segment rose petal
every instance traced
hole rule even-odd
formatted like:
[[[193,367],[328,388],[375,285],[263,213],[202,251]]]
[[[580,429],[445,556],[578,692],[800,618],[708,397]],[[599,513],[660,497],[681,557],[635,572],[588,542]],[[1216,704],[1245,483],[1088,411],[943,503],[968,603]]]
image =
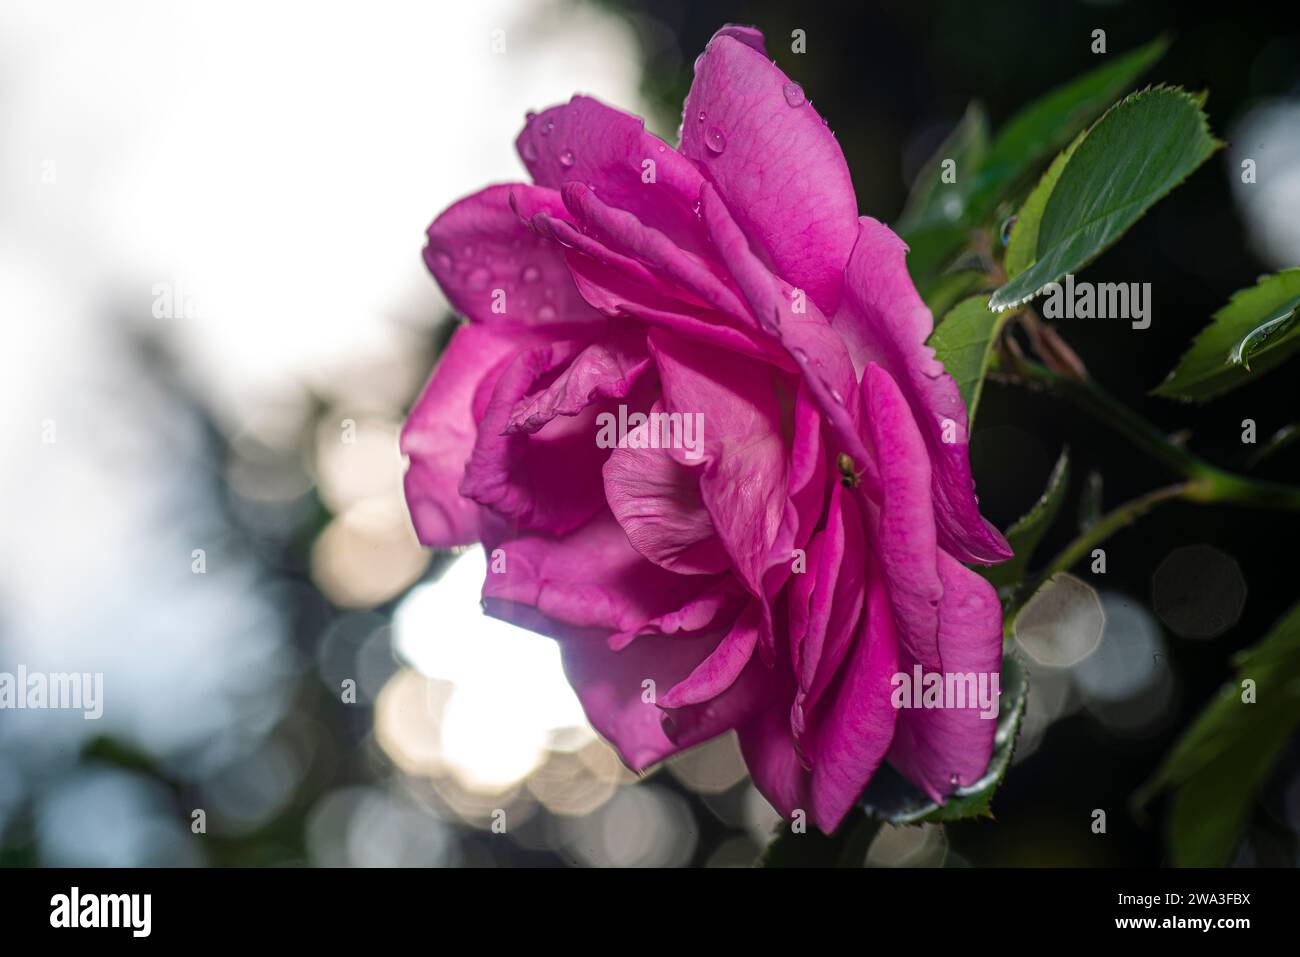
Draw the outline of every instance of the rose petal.
[[[593,236],[610,248],[643,264],[655,275],[663,277],[691,295],[697,304],[709,307],[744,325],[753,325],[754,321],[744,303],[719,275],[722,270],[703,258],[684,250],[663,233],[645,224],[632,213],[609,206],[591,189],[580,183],[569,183],[561,190],[566,206],[588,235]]]
[[[623,333],[589,345],[578,355],[550,386],[521,400],[511,411],[506,431],[510,433],[535,433],[558,415],[574,417],[601,398],[625,398],[650,363],[643,335]]]
[[[825,578],[819,573],[818,590],[824,594],[814,594],[809,634],[805,642],[797,675],[800,689],[796,696],[796,711],[804,713],[814,707],[825,690],[836,677],[858,625],[865,598],[867,555],[863,521],[854,496],[841,492],[842,486],[836,485],[827,524],[828,539],[822,562],[833,567]],[[796,737],[799,738],[799,722],[794,722]]]
[[[807,813],[810,803],[810,779],[796,753],[786,710],[778,706],[761,709],[737,729],[742,754],[754,785],[783,818],[791,819],[799,809]],[[773,702],[789,702],[793,694],[793,676],[782,668],[771,672],[769,698]]]
[[[436,548],[449,548],[473,543],[479,539],[478,504],[460,495],[458,488],[477,435],[471,405],[479,382],[496,383],[492,370],[521,347],[509,336],[489,326],[461,325],[455,330],[428,382],[414,404],[400,435],[400,450],[411,459],[404,481],[406,498],[418,538],[423,544]]]
[[[883,577],[875,566],[867,572],[866,612],[850,654],[837,669],[839,685],[816,709],[811,773],[811,818],[824,833],[831,833],[854,805],[888,752],[899,716],[891,701],[892,677],[899,669],[897,643]]]
[[[871,460],[860,437],[861,412],[857,377],[846,348],[816,304],[777,277],[753,254],[745,235],[713,186],[704,184],[701,194],[701,212],[711,238],[765,332],[793,359],[829,425],[840,450],[850,456],[857,469],[867,469],[869,483],[873,481]]]
[[[940,802],[957,787],[969,785],[983,775],[991,758],[996,730],[996,715],[983,717],[978,703],[965,708],[905,709],[900,712],[894,741],[889,753],[889,762],[933,799]],[[944,591],[939,610],[939,640],[945,675],[1000,675],[1002,634],[1001,607],[995,590],[987,581],[945,553],[940,553],[939,569]],[[900,669],[910,673],[912,664],[904,655]]]
[[[666,709],[676,709],[713,700],[733,685],[751,659],[758,640],[762,611],[759,602],[751,600],[731,628],[714,649],[688,676],[668,690],[660,699],[660,706]]]
[[[491,615],[513,623],[523,620],[527,609],[535,609],[544,619],[528,619],[536,631],[561,639],[592,629],[603,639],[616,632],[634,630],[679,608],[711,585],[708,579],[675,575],[650,563],[633,549],[610,512],[602,511],[580,528],[562,537],[517,531],[499,538],[484,536],[489,553],[499,549],[505,570],[489,572],[483,588],[484,609]],[[694,658],[691,667],[711,651],[711,645]]]
[[[632,546],[656,565],[683,575],[714,574],[729,569],[729,559],[704,502],[700,487],[700,469],[679,463],[669,453],[668,448],[649,448],[650,425],[649,420],[629,433],[627,446],[617,448],[610,454],[603,471],[605,496],[613,513],[625,531]],[[650,412],[663,414],[662,406],[657,402]]]
[[[720,364],[712,351],[675,337],[652,331],[648,340],[662,383],[664,408],[671,412],[703,415],[703,454],[707,462],[700,480],[701,496],[740,580],[755,597],[762,598],[761,577],[784,512],[788,465],[775,372],[762,364],[737,358]],[[686,453],[675,449],[672,456],[681,459]]]
[[[923,435],[933,471],[933,490],[940,545],[962,561],[990,564],[1010,557],[1011,551],[1002,535],[980,515],[969,463],[966,413],[957,386],[926,344],[934,326],[931,314],[917,292],[905,267],[906,245],[887,227],[868,217],[862,217],[856,245],[847,266],[843,301],[832,321],[845,340],[859,370],[874,361],[890,373],[906,397]]]
[[[557,189],[572,181],[594,187],[609,205],[632,212],[646,224],[670,236],[679,247],[701,253],[707,246],[692,207],[702,179],[699,172],[689,161],[644,129],[644,120],[605,105],[590,97],[575,96],[566,104],[550,108],[531,118],[515,143],[536,184]]]
[[[910,409],[894,380],[879,366],[871,364],[862,380],[868,427],[880,475],[882,499],[875,525],[875,548],[886,577],[901,647],[928,670],[942,671],[938,635],[938,605],[944,591],[938,574],[938,558],[929,461],[927,451]]]
[[[430,225],[423,259],[457,312],[479,323],[523,325],[599,320],[598,314],[580,297],[564,262],[561,248],[530,230],[523,219],[544,212],[567,216],[558,192],[521,184],[493,186],[453,204]]]
[[[843,270],[856,237],[857,205],[848,168],[835,137],[787,76],[750,42],[724,32],[714,37],[696,64],[695,77],[684,109],[681,152],[697,163],[726,200],[746,236],[763,252],[778,275],[806,291],[827,313],[838,307]]]
[[[710,650],[716,639],[648,636],[619,651],[613,651],[600,639],[578,638],[561,642],[562,657],[567,677],[574,688],[594,729],[614,745],[629,768],[639,772],[687,746],[673,741],[663,729],[663,714],[647,689],[671,687],[683,678]]]
[[[597,416],[608,402],[592,405],[574,415],[555,418],[534,434],[507,432],[514,410],[553,370],[565,368],[583,348],[583,343],[561,342],[520,352],[500,377],[487,408],[460,486],[460,493],[524,527],[563,535],[587,521],[603,504],[600,470],[609,452],[597,446]]]
[[[740,612],[743,603],[740,599],[739,590],[729,576],[719,576],[714,582],[679,608],[654,618],[637,628],[619,632],[609,637],[608,644],[612,650],[619,650],[638,638],[646,635],[667,636],[682,634],[697,635],[713,629],[720,639],[722,627],[728,629]]]

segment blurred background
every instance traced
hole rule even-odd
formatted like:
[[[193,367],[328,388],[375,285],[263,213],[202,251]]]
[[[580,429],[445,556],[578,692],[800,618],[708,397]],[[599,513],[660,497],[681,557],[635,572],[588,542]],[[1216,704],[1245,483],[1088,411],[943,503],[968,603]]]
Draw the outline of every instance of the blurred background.
[[[1213,129],[1230,144],[1101,260],[1106,280],[1152,282],[1155,321],[1140,337],[1121,323],[1077,323],[1060,329],[1104,385],[1221,465],[1245,467],[1240,420],[1255,418],[1262,441],[1296,417],[1295,380],[1280,372],[1201,410],[1145,398],[1215,308],[1261,273],[1300,262],[1300,31],[1277,11],[1192,18],[1182,3],[1031,3],[521,2],[332,4],[9,2],[0,7],[0,311],[4,324],[0,671],[103,672],[104,715],[92,722],[71,711],[0,711],[0,865],[748,866],[777,819],[751,785],[729,736],[637,779],[587,727],[551,642],[480,616],[481,553],[431,555],[417,545],[402,504],[396,430],[452,327],[448,307],[420,261],[424,227],[448,203],[487,184],[523,177],[511,144],[525,114],[583,91],[641,115],[666,139],[676,128],[694,57],[722,22],[755,23],[767,32],[770,53],[808,92],[846,150],[861,210],[890,222],[901,210],[911,179],[972,99],[983,100],[995,125],[1033,97],[1095,65],[1090,31],[1105,28],[1113,53],[1169,32],[1175,44],[1148,78],[1208,90]],[[1258,641],[1295,599],[1295,561],[1275,546],[1300,539],[1300,517],[1172,505],[1109,542],[1106,588],[1068,584],[1019,637],[1033,689],[1016,761],[987,821],[883,832],[868,854],[874,865],[1156,865],[1163,860],[1160,804],[1134,815],[1128,800],[1228,673],[1231,653]],[[1070,443],[1076,488],[1048,547],[1072,538],[1075,511],[1126,500],[1165,478],[1136,453],[1066,406],[990,384],[971,448],[984,511],[1003,528],[1038,498],[1062,444]],[[1300,750],[1294,746],[1264,790],[1236,863],[1295,865],[1300,831]],[[1260,464],[1257,475],[1297,481],[1300,443]],[[1243,188],[1236,173],[1244,156],[1257,160],[1258,184]],[[1090,833],[1092,809],[1108,808],[1108,835]],[[791,30],[806,30],[807,53],[790,53]],[[1179,588],[1194,568],[1203,588]]]

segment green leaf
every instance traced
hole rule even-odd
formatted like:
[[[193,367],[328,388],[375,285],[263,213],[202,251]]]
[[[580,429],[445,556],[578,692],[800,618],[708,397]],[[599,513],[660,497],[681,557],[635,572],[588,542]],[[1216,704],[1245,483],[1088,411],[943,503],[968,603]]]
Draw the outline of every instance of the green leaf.
[[[1300,423],[1291,423],[1278,430],[1247,459],[1247,468],[1253,468],[1295,443],[1300,437]]]
[[[964,218],[967,197],[988,146],[989,132],[987,117],[983,108],[978,102],[972,102],[957,125],[916,176],[905,207],[896,224],[897,231],[905,237],[923,227],[961,222]],[[944,160],[953,160],[954,183],[943,183]]]
[[[975,817],[991,817],[991,800],[1009,768],[1027,699],[1028,683],[1026,670],[1014,656],[1005,654],[1002,661],[1001,698],[993,751],[988,768],[978,781],[956,790],[943,806],[935,803],[888,765],[882,765],[858,802],[871,818],[893,824],[912,824],[926,822],[944,822]]]
[[[1153,390],[1153,394],[1188,401],[1204,401],[1244,384],[1276,367],[1300,350],[1300,268],[1294,268],[1261,278],[1255,286],[1238,291],[1225,306],[1215,313],[1210,324],[1200,333],[1168,378]]]
[[[940,274],[923,285],[918,285],[918,290],[932,314],[937,317],[944,316],[961,300],[982,287],[987,289],[988,276],[982,269],[957,269]]]
[[[968,413],[968,430],[973,424],[984,380],[991,361],[993,346],[1002,327],[1010,313],[994,314],[987,309],[983,295],[965,299],[952,309],[935,328],[928,341],[947,371],[955,380]]]
[[[947,266],[967,244],[970,238],[969,228],[963,224],[938,223],[917,228],[904,236],[909,248],[906,263],[910,275],[919,289],[928,289]]]
[[[1024,180],[1047,157],[1060,150],[1084,127],[1119,97],[1130,90],[1139,77],[1163,56],[1169,45],[1168,38],[1160,37],[1089,72],[1049,92],[1020,111],[1000,129],[986,156],[968,206],[971,218],[976,219],[990,212],[1004,194]]]
[[[1295,605],[1261,642],[1236,656],[1237,673],[1198,716],[1150,781],[1134,796],[1137,804],[1145,804],[1161,790],[1173,791],[1168,827],[1171,862],[1177,866],[1221,866],[1227,863],[1249,822],[1257,791],[1264,784],[1292,735],[1300,725],[1300,604]],[[1254,681],[1255,703],[1244,702],[1243,681]]]
[[[1082,131],[1065,151],[1060,153],[1022,204],[1018,212],[1004,259],[1004,267],[1008,278],[1014,278],[1035,262],[1041,219],[1051,194],[1073,152],[1087,134]]]
[[[1080,269],[1116,241],[1145,211],[1182,181],[1222,145],[1211,136],[1200,98],[1179,89],[1156,87],[1128,96],[1105,114],[1073,150],[1048,198],[1038,229],[1035,262],[994,294],[989,305],[995,312],[1030,300],[1048,284]]]
[[[1061,453],[1049,477],[1046,489],[1031,509],[1007,529],[1006,538],[1013,551],[1013,557],[1000,565],[976,567],[991,584],[1000,589],[1018,584],[1023,580],[1034,551],[1058,514],[1065,497],[1069,482],[1069,455],[1067,447]]]

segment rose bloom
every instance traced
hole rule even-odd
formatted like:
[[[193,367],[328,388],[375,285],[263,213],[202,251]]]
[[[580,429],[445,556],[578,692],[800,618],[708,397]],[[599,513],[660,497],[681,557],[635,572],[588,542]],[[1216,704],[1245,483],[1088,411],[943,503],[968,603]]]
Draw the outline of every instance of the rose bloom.
[[[858,214],[848,168],[834,136],[795,83],[768,59],[758,30],[729,25],[717,33],[697,60],[677,149],[646,132],[643,121],[583,96],[529,117],[516,145],[534,184],[493,185],[451,206],[430,225],[424,259],[451,303],[464,316],[402,430],[406,499],[421,542],[439,549],[481,542],[491,560],[481,599],[487,613],[557,639],[569,677],[591,722],[635,771],[734,728],[755,785],[786,818],[802,810],[826,833],[836,828],[884,760],[937,802],[982,775],[990,759],[996,722],[981,718],[976,701],[961,709],[895,709],[890,679],[899,672],[998,673],[1001,661],[1001,610],[993,587],[961,563],[994,563],[1011,555],[1005,539],[979,515],[968,459],[965,412],[957,387],[925,344],[933,323],[905,268],[906,246],[887,226]]]

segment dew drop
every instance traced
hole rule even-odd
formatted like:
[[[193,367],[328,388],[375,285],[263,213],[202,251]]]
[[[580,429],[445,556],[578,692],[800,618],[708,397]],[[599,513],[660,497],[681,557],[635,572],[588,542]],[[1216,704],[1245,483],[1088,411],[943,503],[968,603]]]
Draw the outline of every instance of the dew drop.
[[[446,252],[439,252],[434,254],[434,265],[438,271],[445,271],[449,269],[451,265],[451,258]]]
[[[957,787],[960,782],[960,777],[958,773],[954,772],[950,776],[949,781],[952,786]]]
[[[548,305],[543,305],[536,311],[536,317],[539,322],[548,322],[554,320],[556,313],[554,308]]]
[[[1017,220],[1017,216],[1013,215],[1004,221],[1000,229],[1000,234],[1001,242],[1004,247],[1008,245],[1010,240],[1012,230]]]
[[[693,70],[697,74],[705,58],[705,54],[703,52],[694,59]]]
[[[470,272],[467,277],[467,281],[471,289],[480,290],[486,288],[491,281],[492,276],[490,270],[484,267],[477,267]]]
[[[790,107],[798,107],[806,104],[806,98],[801,86],[797,83],[792,81],[785,84],[783,88],[783,93],[785,100]]]
[[[533,283],[539,280],[541,274],[539,269],[535,266],[529,265],[522,270],[521,277],[525,283]]]
[[[543,125],[540,131],[542,136],[549,135],[554,128],[554,124],[553,120],[547,120]]]
[[[720,129],[715,126],[710,126],[706,132],[705,141],[707,146],[710,151],[716,154],[722,153],[726,145],[726,138]]]
[[[697,120],[702,123],[706,117],[706,112],[702,110],[698,112]]]
[[[575,158],[573,152],[568,149],[564,149],[559,155],[559,163],[566,168],[574,166]]]
[[[526,114],[526,122],[531,123],[535,120],[537,115],[536,112],[530,110]]]
[[[535,161],[537,157],[537,151],[531,140],[525,140],[521,150],[524,160],[530,163]]]

